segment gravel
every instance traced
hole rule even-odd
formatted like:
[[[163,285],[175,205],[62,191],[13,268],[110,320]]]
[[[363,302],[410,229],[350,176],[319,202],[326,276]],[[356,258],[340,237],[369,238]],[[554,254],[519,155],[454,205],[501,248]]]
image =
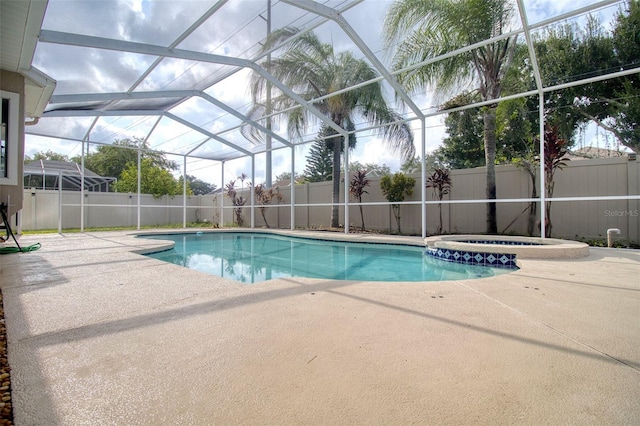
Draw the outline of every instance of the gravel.
[[[0,425],[3,426],[13,425],[13,413],[11,399],[11,393],[10,370],[7,353],[7,339],[3,303],[2,293],[0,290]]]

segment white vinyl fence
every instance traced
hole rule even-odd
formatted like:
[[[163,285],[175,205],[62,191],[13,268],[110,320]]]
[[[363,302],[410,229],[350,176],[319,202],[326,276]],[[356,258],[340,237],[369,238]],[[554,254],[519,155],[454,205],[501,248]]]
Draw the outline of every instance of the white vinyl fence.
[[[25,230],[81,228],[81,215],[84,222],[84,228],[181,224],[188,222],[202,222],[229,225],[234,221],[233,209],[229,199],[221,194],[200,196],[154,198],[150,195],[141,195],[139,209],[137,194],[86,192],[81,203],[81,192],[41,190],[26,188],[20,226]],[[550,216],[553,237],[576,239],[605,238],[608,228],[618,228],[621,232],[620,237],[636,244],[640,241],[639,217],[640,199],[640,161],[621,158],[569,161],[567,167],[557,172]],[[486,226],[485,179],[484,168],[452,170],[452,190],[442,203],[443,231],[447,233],[484,233]],[[527,235],[527,208],[532,188],[531,178],[522,170],[510,165],[496,167],[498,206],[498,232]],[[331,182],[295,185],[294,228],[327,228],[330,224]],[[371,183],[363,197],[363,212],[366,229],[384,232],[395,232],[396,225],[389,205],[379,189],[379,178],[370,178]],[[420,175],[413,175],[417,182],[413,195],[400,208],[403,234],[421,235],[421,202]],[[265,207],[265,216],[270,227],[291,229],[290,187],[282,187],[283,202]],[[439,223],[438,204],[429,188],[427,194],[427,235],[436,232]],[[349,222],[352,231],[361,227],[359,205],[352,199],[349,204]],[[254,211],[254,227],[266,226],[258,205]],[[248,201],[243,210],[244,226],[251,227],[251,209]],[[221,201],[225,202],[221,221]],[[339,212],[344,219],[344,204]],[[243,197],[251,198],[246,190]]]

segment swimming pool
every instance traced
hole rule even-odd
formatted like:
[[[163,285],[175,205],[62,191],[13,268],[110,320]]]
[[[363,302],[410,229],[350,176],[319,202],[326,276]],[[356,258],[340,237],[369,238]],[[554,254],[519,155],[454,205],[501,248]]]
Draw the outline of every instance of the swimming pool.
[[[172,249],[150,254],[146,256],[206,273],[245,283],[255,283],[283,277],[301,277],[364,281],[439,281],[489,277],[510,272],[506,270],[472,265],[455,264],[425,256],[423,247],[418,246],[330,241],[263,233],[235,232],[213,232],[209,233],[196,233],[142,235],[138,237],[172,241],[176,244]]]
[[[233,232],[142,235],[138,237],[175,241],[173,249],[146,255],[154,258],[199,271],[245,283],[255,283],[283,277],[303,277],[339,280],[410,282],[456,280],[494,276],[510,272],[503,269],[451,263],[425,256],[424,247],[401,245],[331,241],[263,233]]]

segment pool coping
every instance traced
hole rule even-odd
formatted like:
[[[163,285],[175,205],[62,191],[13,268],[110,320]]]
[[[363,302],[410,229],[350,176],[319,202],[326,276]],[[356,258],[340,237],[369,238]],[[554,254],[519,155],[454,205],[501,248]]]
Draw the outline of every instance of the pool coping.
[[[444,235],[425,238],[425,245],[430,248],[445,252],[482,253],[499,256],[503,254],[510,255],[515,255],[516,259],[578,259],[589,255],[589,246],[585,243],[560,239],[493,235],[480,235],[462,234],[460,235]],[[498,241],[504,241],[523,244],[519,245],[471,243],[467,240]]]
[[[640,292],[637,275],[640,251],[594,248],[587,258],[574,260],[521,260],[521,269],[510,274],[473,280],[415,283],[340,282],[315,279],[274,280],[268,284],[246,285],[131,254],[163,244],[121,232],[23,236],[20,243],[42,242],[42,250],[0,257],[12,379],[12,397],[16,424],[124,424],[134,419],[142,424],[158,424],[169,419],[182,424],[240,423],[247,424],[354,423],[493,423],[498,416],[503,423],[559,423],[637,424],[640,419],[640,380],[640,324],[636,321]],[[419,237],[362,238],[351,234],[340,237],[352,240],[394,241],[419,246],[425,242]]]
[[[208,228],[204,229],[193,228],[182,230],[161,230],[128,232],[127,235],[135,237],[149,235],[169,235],[196,234],[200,233],[204,234],[227,233],[260,233],[284,236],[296,238],[347,242],[369,244],[383,244],[404,245],[418,247],[423,247],[423,243],[421,237],[409,236],[400,236],[369,234],[346,234],[337,232],[319,231],[307,231],[264,228],[252,229],[233,228],[211,229]],[[175,242],[168,240],[153,240],[139,239],[151,242],[144,244],[144,247],[132,250],[132,252],[143,255],[173,249]]]

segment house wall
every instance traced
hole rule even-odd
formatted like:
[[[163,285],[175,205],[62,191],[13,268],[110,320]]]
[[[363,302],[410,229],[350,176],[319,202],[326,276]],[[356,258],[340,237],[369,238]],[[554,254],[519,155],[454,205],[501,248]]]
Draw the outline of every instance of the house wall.
[[[22,207],[23,201],[23,183],[22,179],[23,173],[24,144],[25,137],[24,134],[24,90],[25,84],[24,77],[20,74],[4,70],[0,70],[0,90],[7,92],[16,93],[19,95],[18,115],[17,120],[13,120],[17,125],[17,157],[18,159],[17,164],[9,164],[9,167],[17,168],[17,184],[11,185],[0,182],[0,202],[8,206],[8,215],[11,216],[18,212]]]

